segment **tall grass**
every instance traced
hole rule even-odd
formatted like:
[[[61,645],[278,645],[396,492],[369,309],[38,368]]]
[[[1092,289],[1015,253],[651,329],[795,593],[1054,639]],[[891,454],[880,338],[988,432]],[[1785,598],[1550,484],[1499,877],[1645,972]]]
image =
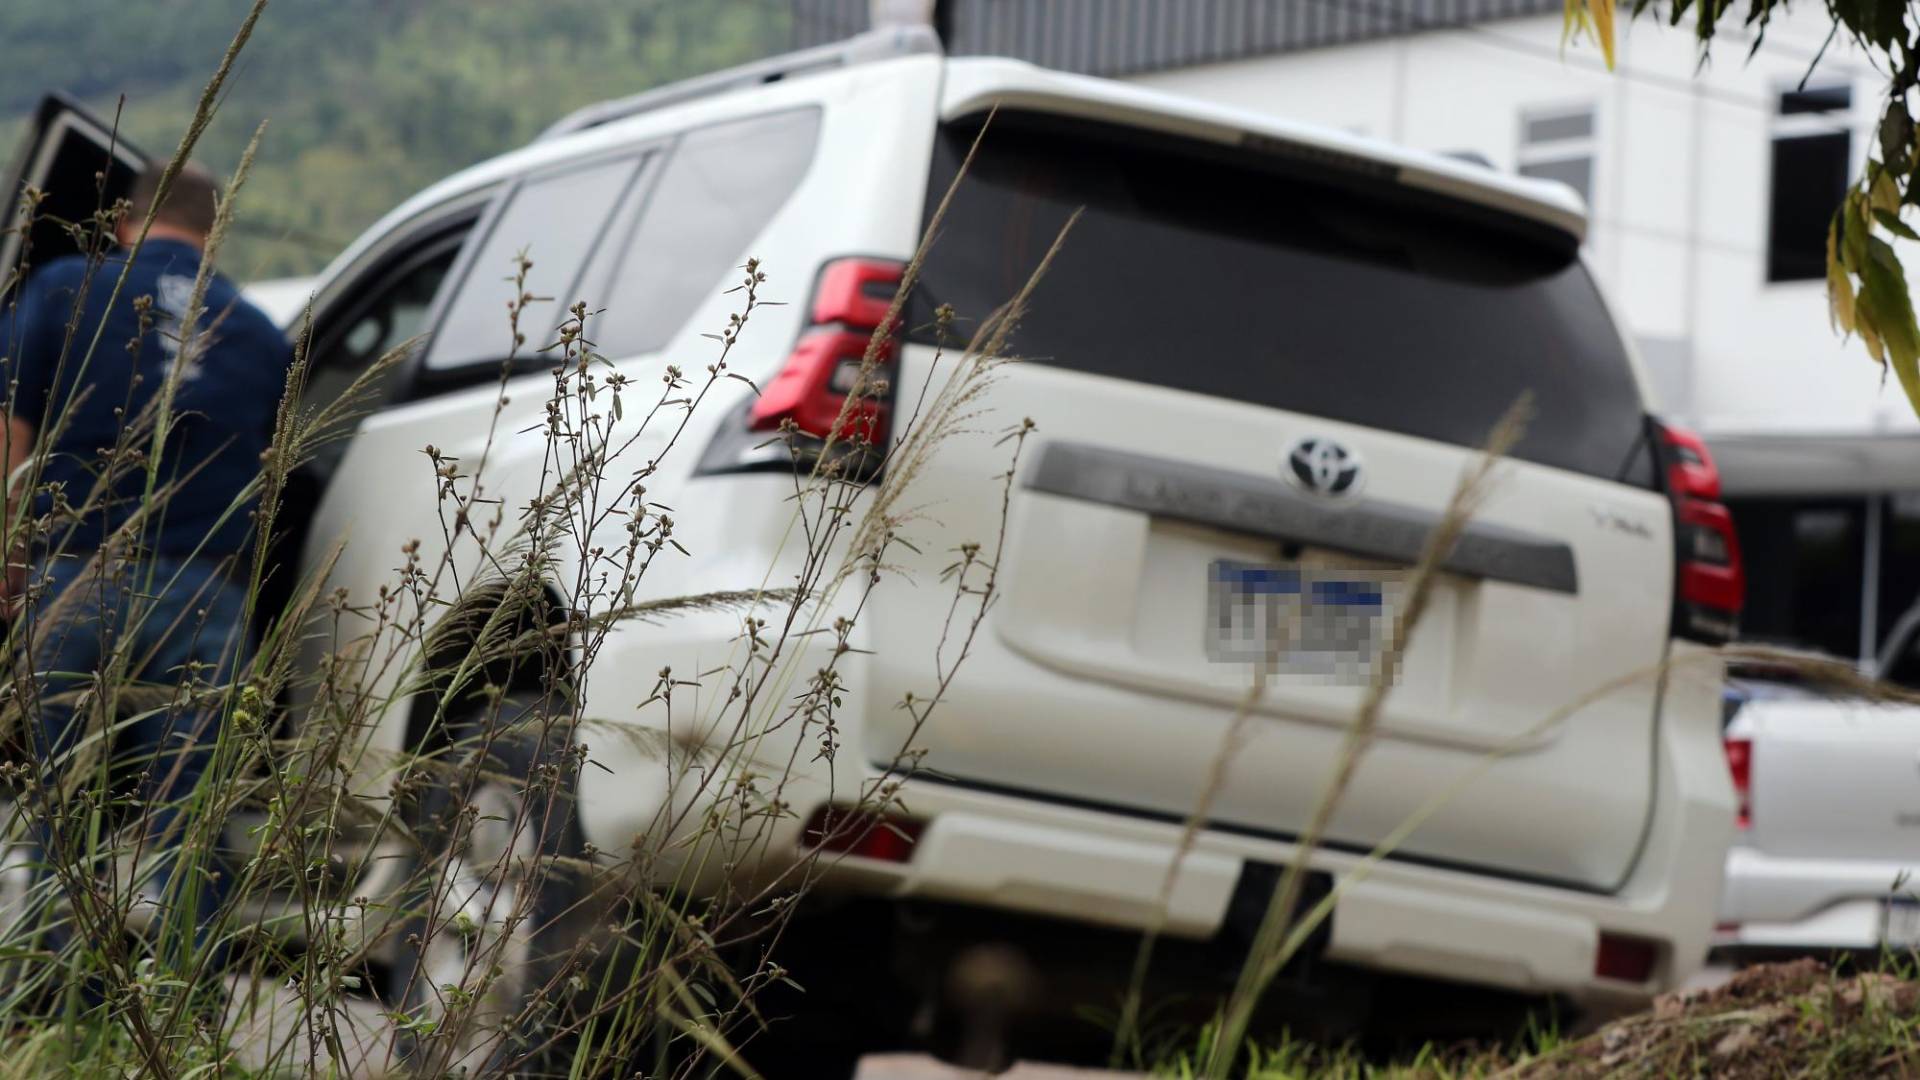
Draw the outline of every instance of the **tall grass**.
[[[29,589],[10,619],[0,733],[18,738],[62,692],[87,717],[87,736],[62,760],[9,763],[11,853],[45,832],[54,850],[0,867],[0,1076],[58,1072],[179,1076],[249,1072],[324,1075],[364,1062],[426,1075],[752,1075],[764,992],[793,978],[780,961],[794,914],[825,872],[833,842],[789,858],[799,787],[837,756],[858,625],[879,591],[900,587],[889,558],[914,510],[910,488],[952,434],[974,425],[1061,234],[1024,287],[921,387],[888,387],[879,359],[945,215],[942,201],[864,358],[855,390],[826,440],[788,428],[774,436],[812,466],[792,472],[787,546],[757,577],[716,592],[673,596],[648,585],[691,556],[648,486],[739,372],[735,354],[793,282],[754,259],[738,268],[732,313],[705,356],[638,369],[609,362],[592,344],[601,313],[575,302],[550,340],[530,340],[528,277],[537,243],[512,268],[518,288],[499,332],[509,345],[488,427],[460,450],[431,446],[392,468],[430,474],[438,535],[404,538],[392,577],[367,596],[331,586],[350,539],[313,536],[298,567],[270,560],[296,470],[345,438],[418,342],[390,351],[334,401],[310,400],[310,312],[259,475],[229,513],[256,501],[253,550],[225,571],[245,588],[250,659],[231,681],[186,670],[147,680],[129,641],[173,583],[157,577],[146,546],[175,489],[173,382],[99,451],[100,485],[79,504],[39,511],[44,460],[29,457],[10,482],[8,549],[88,561],[84,583],[59,595]],[[1349,1055],[1249,1040],[1253,1008],[1339,898],[1480,773],[1472,769],[1397,826],[1328,896],[1302,911],[1310,861],[1372,740],[1386,694],[1439,570],[1526,422],[1524,401],[1494,430],[1416,563],[1374,677],[1216,1026],[1171,1068],[1185,1076],[1363,1070]],[[915,743],[952,689],[999,594],[1000,549],[1018,461],[1034,426],[1003,421],[999,532],[954,540],[945,575],[946,623],[921,685],[898,705],[910,719],[887,768],[832,793],[842,833],[884,828],[922,759]],[[599,699],[591,690],[630,628],[718,614],[739,622],[729,656],[704,671],[663,670],[645,701]],[[131,796],[130,781],[174,766],[168,748],[131,755],[114,738],[144,716],[212,714],[213,768],[181,802],[178,832],[154,846],[144,826],[160,808]],[[588,844],[577,823],[577,791],[595,743],[630,746],[648,774],[617,779],[661,794],[654,817],[615,851]],[[112,585],[134,596],[97,672],[55,673],[32,661],[43,634],[67,632],[83,590]],[[1163,911],[1268,685],[1260,669],[1225,733],[1175,845],[1159,898]],[[143,479],[141,506],[98,552],[72,550],[68,533],[130,469]],[[1114,1059],[1138,1049],[1143,984],[1160,928],[1148,928],[1121,1001]],[[174,156],[174,170],[192,153],[265,1],[241,25]],[[201,275],[175,372],[189,370],[219,326]],[[901,429],[887,446],[870,445],[853,421],[862,400],[892,399]],[[125,207],[102,205],[91,219],[65,223],[106,274],[105,240]],[[69,340],[62,362],[83,375],[120,346],[97,335]],[[1666,672],[1667,664],[1605,686],[1511,740],[1517,748],[1604,693]],[[239,209],[251,148],[226,193],[207,266]],[[194,896],[219,881],[223,901],[202,920]],[[44,440],[60,433],[68,404],[38,419]],[[282,608],[263,601],[289,575],[298,575]],[[509,441],[534,470],[501,469]],[[13,228],[32,225],[40,202],[31,192]],[[667,717],[660,725],[630,723],[635,705]],[[55,689],[57,674],[86,676],[79,691]],[[272,1003],[243,991],[275,986]]]
[[[855,629],[875,592],[898,586],[888,560],[907,506],[902,495],[944,440],[974,419],[1032,283],[919,388],[894,442],[875,447],[849,423],[819,447],[791,428],[780,436],[820,465],[793,472],[791,542],[763,576],[722,592],[665,597],[647,581],[690,555],[647,487],[735,371],[735,355],[782,284],[756,259],[739,268],[733,313],[697,366],[620,367],[593,350],[597,312],[575,303],[551,340],[529,340],[527,276],[538,242],[514,266],[518,288],[500,333],[510,343],[488,429],[464,453],[433,446],[391,468],[431,471],[439,535],[404,539],[391,579],[367,596],[333,587],[333,572],[356,539],[310,536],[301,566],[271,561],[294,472],[352,430],[417,342],[392,350],[333,401],[310,401],[314,317],[308,313],[260,472],[228,514],[256,505],[251,552],[221,569],[246,591],[248,659],[228,681],[192,669],[145,676],[133,643],[169,589],[148,547],[189,462],[173,461],[174,379],[99,452],[100,483],[88,495],[50,491],[43,456],[28,455],[9,483],[8,548],[35,565],[67,557],[87,564],[80,583],[60,593],[29,587],[9,621],[3,733],[28,742],[56,693],[85,717],[85,735],[61,758],[9,763],[11,853],[52,842],[12,870],[0,934],[1,1074],[319,1074],[372,1065],[430,1075],[693,1075],[754,1070],[740,1050],[768,1021],[754,1006],[764,989],[792,979],[779,962],[781,935],[836,843],[796,856],[769,847],[795,829],[789,788],[811,749],[831,772]],[[593,675],[630,627],[717,613],[739,620],[731,657],[709,671],[664,672],[647,702],[595,700]],[[667,793],[652,821],[616,851],[586,844],[576,816],[576,788],[599,739],[640,746],[650,778],[622,778]],[[955,542],[946,629],[923,688],[903,702],[917,732],[940,706],[997,594],[998,538]],[[138,793],[177,764],[176,747],[129,749],[128,725],[157,716],[203,716],[214,759],[203,781],[176,799],[179,827],[154,843],[147,827],[162,807]],[[894,750],[895,773],[835,793],[839,831],[881,829],[919,760],[910,738]],[[251,150],[226,193],[172,370],[192,370],[223,316],[203,311],[209,274],[239,205]],[[140,503],[97,551],[72,546],[73,522],[107,510],[117,479],[144,476]],[[189,157],[265,4],[249,11],[179,146],[169,176]],[[35,661],[45,636],[101,633],[98,671],[58,673]],[[103,203],[90,221],[64,223],[85,241],[91,275],[115,272],[105,242],[126,206]],[[847,405],[893,393],[875,363],[901,316],[897,298]],[[69,340],[61,361],[79,386],[122,342]],[[81,617],[82,602],[111,587],[130,598],[110,627]],[[1029,423],[1007,437],[1002,511]],[[666,727],[635,727],[618,713],[638,705],[666,711]],[[42,445],[60,433],[72,401],[37,417]],[[531,475],[496,468],[510,439]],[[13,228],[32,226],[41,201],[31,192]],[[283,609],[263,599],[296,575]],[[220,885],[220,903],[203,917],[198,898]]]

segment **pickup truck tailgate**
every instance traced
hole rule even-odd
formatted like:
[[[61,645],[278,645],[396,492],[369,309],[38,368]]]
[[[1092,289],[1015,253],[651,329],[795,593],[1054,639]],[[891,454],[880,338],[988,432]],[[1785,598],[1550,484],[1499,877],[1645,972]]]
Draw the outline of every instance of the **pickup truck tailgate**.
[[[1754,702],[1739,717],[1751,738],[1751,824],[1748,844],[1775,856],[1807,856],[1833,859],[1920,856],[1920,709],[1814,700]]]

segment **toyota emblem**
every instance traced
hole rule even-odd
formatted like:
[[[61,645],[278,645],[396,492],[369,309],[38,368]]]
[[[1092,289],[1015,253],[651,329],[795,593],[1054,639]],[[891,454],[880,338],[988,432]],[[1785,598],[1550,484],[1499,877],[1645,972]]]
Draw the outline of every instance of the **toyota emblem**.
[[[1287,457],[1286,463],[1289,472],[1302,488],[1315,494],[1336,498],[1351,495],[1359,489],[1362,472],[1362,462],[1359,456],[1338,443],[1326,438],[1306,437],[1294,444]]]

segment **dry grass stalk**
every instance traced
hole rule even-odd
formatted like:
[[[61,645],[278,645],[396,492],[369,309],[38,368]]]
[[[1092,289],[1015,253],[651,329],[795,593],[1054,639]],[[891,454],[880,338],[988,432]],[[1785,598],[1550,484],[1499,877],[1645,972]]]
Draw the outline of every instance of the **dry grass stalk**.
[[[8,770],[24,796],[14,821],[52,822],[77,855],[33,889],[34,920],[0,929],[0,956],[26,956],[27,979],[0,987],[0,1011],[17,1018],[13,1059],[181,1076],[225,1068],[235,1018],[198,1010],[188,988],[203,984],[228,948],[253,979],[286,982],[300,1002],[292,1032],[273,1041],[266,1068],[314,1069],[347,1059],[345,1001],[366,986],[369,958],[387,946],[424,949],[462,932],[441,901],[460,874],[518,875],[504,933],[476,935],[460,970],[424,982],[416,970],[388,1001],[396,1060],[427,1075],[460,1068],[496,1076],[564,1060],[576,1076],[624,1068],[658,1032],[673,1032],[672,1074],[746,1068],[734,1037],[764,1025],[753,997],[781,975],[768,959],[796,899],[818,878],[818,859],[702,897],[685,887],[709,863],[749,851],[792,813],[780,796],[799,761],[764,762],[768,735],[784,731],[817,737],[830,763],[839,684],[830,664],[793,695],[808,637],[829,632],[843,646],[882,575],[911,483],[939,444],[982,414],[984,389],[1052,251],[1018,296],[984,326],[958,369],[899,433],[880,484],[825,466],[797,479],[795,512],[803,547],[798,585],[640,600],[637,587],[656,558],[680,553],[669,515],[646,501],[644,483],[728,369],[767,276],[756,261],[742,267],[741,304],[702,383],[668,365],[653,407],[622,420],[619,397],[633,382],[591,350],[590,311],[577,303],[554,344],[540,477],[527,497],[495,489],[488,467],[522,345],[528,259],[521,258],[501,395],[478,454],[466,462],[428,446],[442,531],[437,547],[408,542],[394,580],[375,596],[348,596],[325,585],[344,549],[326,546],[283,610],[262,610],[257,597],[270,573],[264,543],[246,568],[247,620],[263,629],[257,657],[230,685],[142,686],[126,678],[143,659],[115,647],[84,699],[95,725],[57,784],[41,784],[37,768]],[[208,779],[183,802],[184,864],[201,867],[236,812],[257,814],[221,910],[197,926],[170,915],[143,944],[119,932],[133,895],[128,877],[96,878],[93,864],[140,852],[120,837],[105,748],[130,711],[191,706],[223,715]],[[611,636],[630,624],[712,612],[740,612],[740,654],[719,670],[661,678],[660,705],[698,685],[717,703],[696,727],[645,728],[588,714],[580,687]],[[631,857],[548,847],[584,760],[577,734],[616,732],[706,809],[668,812],[634,840]],[[291,470],[349,427],[380,378],[414,343],[391,350],[333,403],[304,405],[310,311],[260,476],[227,512],[258,496],[258,537],[273,534]],[[167,589],[142,563],[137,540],[179,485],[160,482],[177,381],[171,379],[152,406],[127,424],[111,456],[140,461],[148,497],[92,572]],[[908,700],[917,732],[945,696],[997,594],[999,543],[967,544],[948,574],[954,593],[928,693]],[[512,839],[529,838],[535,858],[453,869],[475,826],[464,806],[487,787],[513,791]],[[515,926],[606,919],[598,933],[568,938],[495,1010],[497,988],[520,977],[507,949]],[[200,325],[209,277],[259,133],[227,193],[187,315],[181,372],[217,326]],[[37,994],[74,995],[49,981],[59,971],[85,971],[114,1005],[110,1014],[79,1005],[57,1017],[33,1013]],[[234,38],[167,175],[178,174],[261,10],[259,0]],[[43,698],[30,665],[9,682],[5,723],[30,722]],[[32,598],[16,646],[71,613],[75,594]],[[424,740],[398,753],[374,748],[369,735],[399,717],[419,718]],[[619,463],[645,431],[667,429],[664,449],[629,473]],[[7,952],[55,924],[82,930],[55,951]],[[58,546],[54,521],[19,510],[13,532]],[[898,799],[897,778],[855,792],[854,806],[884,810]],[[1001,493],[1003,516],[1029,423],[1012,430]],[[884,333],[894,332],[904,296],[939,228],[935,212]],[[536,910],[531,899],[555,881],[569,891],[565,911]],[[838,591],[865,571],[861,594],[824,624]],[[42,489],[36,467],[16,480],[21,495]],[[61,520],[78,520],[103,508],[91,500]],[[418,809],[431,796],[449,811],[436,817]],[[868,347],[868,375],[885,339],[878,333]],[[153,806],[130,814],[137,837]],[[620,529],[625,543],[596,543]]]
[[[1521,436],[1532,413],[1530,397],[1524,395],[1509,408],[1490,434],[1484,450],[1461,477],[1442,517],[1429,534],[1407,581],[1403,606],[1397,614],[1354,721],[1349,727],[1334,768],[1297,843],[1296,852],[1271,900],[1225,1012],[1205,1070],[1209,1077],[1224,1077],[1230,1072],[1257,1002],[1284,965],[1288,955],[1285,946],[1303,890],[1310,860],[1375,734],[1382,705],[1397,678],[1398,669],[1411,636],[1425,610],[1444,561],[1487,496],[1495,468]]]

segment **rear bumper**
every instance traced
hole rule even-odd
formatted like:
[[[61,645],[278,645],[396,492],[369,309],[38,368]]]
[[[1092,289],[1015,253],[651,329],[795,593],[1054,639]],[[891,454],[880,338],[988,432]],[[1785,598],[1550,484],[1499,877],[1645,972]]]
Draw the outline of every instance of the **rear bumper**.
[[[1683,849],[1669,846],[1663,875],[1638,875],[1622,893],[1597,894],[1513,881],[1467,871],[1383,861],[1369,866],[1365,857],[1322,850],[1311,862],[1338,890],[1330,931],[1319,954],[1328,960],[1371,969],[1471,983],[1532,994],[1557,994],[1595,1006],[1635,1003],[1688,977],[1703,959],[1714,907],[1721,850],[1706,829],[1706,849],[1693,854],[1709,872],[1688,877]],[[908,782],[904,802],[913,814],[931,820],[907,864],[897,865],[846,857],[828,875],[828,886],[894,898],[964,903],[1138,931],[1155,924],[1181,832],[1179,826],[940,783]],[[1296,856],[1295,844],[1209,831],[1196,837],[1165,900],[1165,933],[1195,940],[1216,938],[1226,923],[1237,885],[1250,867],[1284,866]],[[1595,976],[1596,953],[1602,932],[1655,942],[1661,955],[1654,973],[1644,984],[1625,983]]]
[[[1338,890],[1324,958],[1346,965],[1535,994],[1565,996],[1587,1006],[1631,1005],[1685,981],[1704,962],[1718,909],[1735,802],[1721,746],[1717,676],[1696,665],[1670,683],[1659,726],[1651,813],[1630,870],[1610,890],[1594,891],[1505,878],[1483,871],[1321,850],[1311,862]],[[1136,932],[1159,925],[1170,936],[1201,942],[1218,936],[1240,880],[1250,866],[1286,866],[1296,857],[1296,844],[1278,837],[1205,830],[1194,838],[1169,889],[1166,874],[1181,846],[1181,824],[1005,791],[914,778],[900,788],[904,811],[929,822],[905,864],[836,856],[824,865],[822,885],[844,894],[973,906]],[[651,743],[600,736],[591,747],[597,767],[581,773],[579,807],[585,837],[608,853],[648,847],[698,867],[683,882],[690,889],[714,888],[725,874],[770,879],[800,856],[803,824],[828,799],[849,802],[881,781],[870,763],[851,754],[821,759],[802,724],[766,736],[754,755],[782,777],[780,762],[813,762],[784,773],[778,796],[792,816],[755,816],[749,852],[692,850],[679,838],[652,835],[660,820],[702,821],[701,806],[726,782],[670,784]],[[628,637],[645,662],[596,666],[589,694],[602,702],[646,701],[662,665],[677,671],[714,670],[738,636],[733,617],[694,612],[676,621],[671,635]],[[1595,967],[1607,934],[1652,944],[1657,955],[1651,975],[1635,983],[1598,976]],[[1546,792],[1506,811],[1552,823],[1591,811],[1574,796]],[[853,707],[839,715],[844,746],[864,746],[869,715]],[[806,649],[824,647],[814,637],[787,661],[807,671]],[[854,686],[869,675],[854,665],[846,677]],[[942,715],[939,724],[964,724],[964,715]]]
[[[1725,886],[1714,947],[1726,950],[1876,950],[1882,945],[1884,899],[1893,893],[1895,883],[1920,871],[1920,864],[1904,864],[1894,861],[1776,856],[1744,845],[1728,852]]]

